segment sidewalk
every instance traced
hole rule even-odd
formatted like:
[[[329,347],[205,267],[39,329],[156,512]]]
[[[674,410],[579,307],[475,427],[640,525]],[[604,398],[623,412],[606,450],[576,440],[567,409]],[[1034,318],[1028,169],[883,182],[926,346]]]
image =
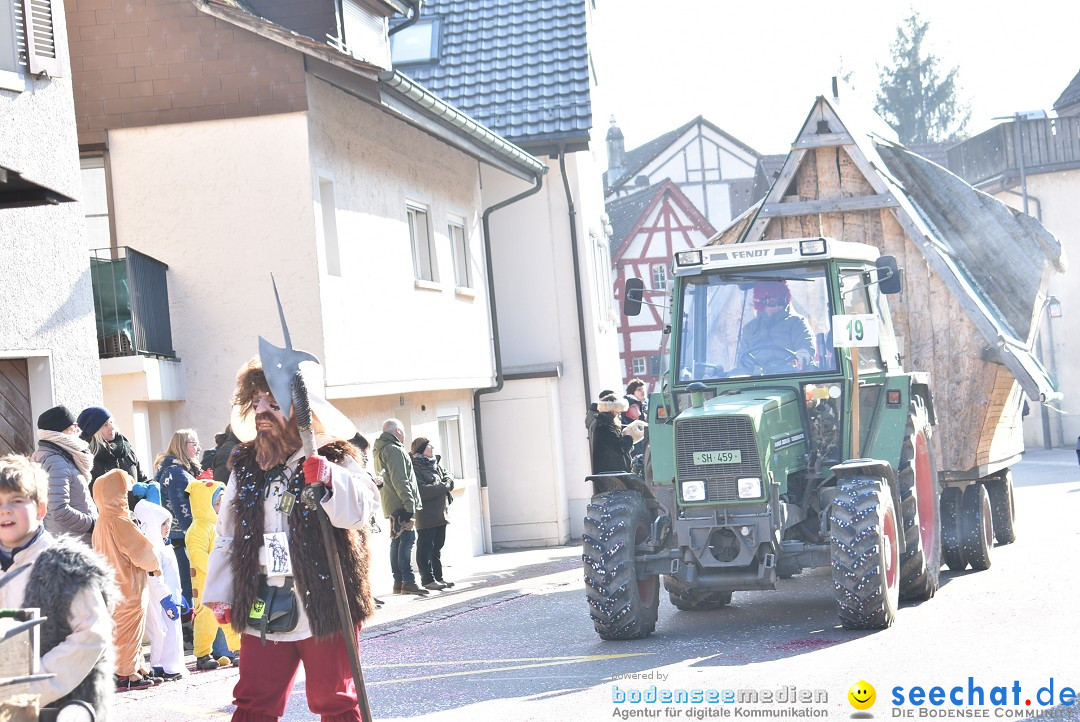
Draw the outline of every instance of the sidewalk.
[[[579,541],[565,546],[512,550],[444,562],[445,577],[456,584],[453,588],[431,592],[424,596],[391,594],[392,578],[371,580],[377,596],[385,603],[363,627],[362,639],[391,634],[412,626],[455,614],[463,609],[483,606],[523,595],[531,587],[542,586],[550,576],[581,573],[581,547]],[[206,674],[208,679],[227,671],[195,672],[195,656],[189,654],[184,658],[194,683]],[[373,555],[383,550],[377,545],[372,549]],[[150,645],[144,644],[143,651],[148,655]],[[374,564],[376,572],[384,567],[380,564]],[[122,696],[136,694],[129,691]]]

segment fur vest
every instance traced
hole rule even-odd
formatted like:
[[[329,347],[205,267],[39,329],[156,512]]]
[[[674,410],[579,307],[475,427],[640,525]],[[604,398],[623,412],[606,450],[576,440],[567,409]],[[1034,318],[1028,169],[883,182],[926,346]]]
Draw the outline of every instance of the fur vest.
[[[23,607],[37,607],[47,619],[40,627],[40,651],[43,656],[66,639],[72,632],[70,621],[73,597],[87,586],[101,594],[111,612],[119,596],[111,569],[103,558],[75,539],[61,536],[56,538],[51,546],[40,554],[32,567],[23,602]],[[114,688],[114,648],[111,640],[92,671],[69,693],[49,706],[60,707],[70,700],[82,700],[93,706],[98,720],[109,720]]]
[[[264,494],[269,473],[261,470],[255,460],[255,445],[251,442],[237,445],[231,456],[237,490],[232,509],[237,527],[248,532],[234,537],[230,556],[233,575],[232,625],[238,633],[243,633],[256,595],[259,570],[259,551],[263,543],[264,515]],[[337,593],[333,585],[319,519],[300,502],[300,492],[305,484],[300,464],[288,484],[288,491],[297,497],[288,519],[288,537],[297,598],[303,603],[315,638],[327,638],[341,633],[341,625],[337,610]],[[369,617],[375,609],[369,582],[370,554],[366,528],[360,530],[332,529],[353,621],[358,624]],[[334,463],[341,464],[350,453],[348,443],[339,441],[320,448],[319,453]]]

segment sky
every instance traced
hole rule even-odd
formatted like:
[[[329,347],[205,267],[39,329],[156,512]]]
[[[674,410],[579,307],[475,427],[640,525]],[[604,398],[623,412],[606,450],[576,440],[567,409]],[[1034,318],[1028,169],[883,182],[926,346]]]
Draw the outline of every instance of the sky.
[[[973,135],[1001,122],[993,117],[1042,108],[1050,113],[1054,102],[1080,69],[1080,0],[858,0],[801,1],[787,0],[594,0],[592,51],[598,85],[594,98],[594,138],[602,140],[614,114],[628,151],[700,115],[762,154],[787,153],[817,95],[831,96],[831,76],[852,73],[850,86],[840,86],[840,107],[857,103],[871,110],[880,67],[890,63],[897,27],[914,10],[931,23],[927,38],[930,52],[939,57],[939,73],[958,66],[961,99],[970,102],[969,134]]]

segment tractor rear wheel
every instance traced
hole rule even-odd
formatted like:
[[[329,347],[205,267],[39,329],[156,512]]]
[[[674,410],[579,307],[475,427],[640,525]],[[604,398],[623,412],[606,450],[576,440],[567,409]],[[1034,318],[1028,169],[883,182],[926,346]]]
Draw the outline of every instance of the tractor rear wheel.
[[[1016,537],[1014,526],[1015,518],[1015,511],[1013,489],[1013,482],[1011,470],[1006,470],[1002,475],[986,481],[985,485],[989,494],[994,532],[997,541],[1001,544],[1009,544],[1015,541]]]
[[[979,483],[973,483],[964,489],[962,496],[960,520],[961,538],[965,558],[974,570],[985,570],[991,566],[991,552],[994,534],[989,496],[985,487]]]
[[[718,609],[730,604],[732,597],[732,592],[698,592],[685,588],[664,578],[664,587],[668,591],[670,603],[680,611],[704,611]]]
[[[838,495],[830,510],[831,548],[834,587],[841,624],[848,629],[881,629],[889,627],[894,621],[899,600],[900,570],[897,517],[892,497],[884,480],[867,477],[853,477],[840,480],[837,485]]]
[[[951,571],[963,571],[967,566],[967,561],[965,557],[961,537],[961,507],[962,489],[955,487],[948,487],[943,490],[941,495],[942,543],[942,552],[944,560]]]
[[[603,640],[637,639],[646,637],[654,631],[658,615],[659,597],[659,576],[654,574],[639,579],[635,562],[635,546],[648,539],[653,519],[641,494],[634,491],[619,490],[596,495],[588,506],[583,537],[583,562],[587,597],[595,630]]]
[[[939,515],[940,493],[928,415],[923,400],[912,396],[897,476],[901,507],[900,513],[905,541],[905,551],[901,557],[900,594],[903,599],[927,600],[934,596],[939,586],[942,551],[941,546],[941,527]]]

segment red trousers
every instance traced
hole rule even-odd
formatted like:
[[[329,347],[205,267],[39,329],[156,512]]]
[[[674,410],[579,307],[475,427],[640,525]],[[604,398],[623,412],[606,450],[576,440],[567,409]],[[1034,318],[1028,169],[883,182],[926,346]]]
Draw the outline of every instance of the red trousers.
[[[258,635],[242,634],[240,676],[233,693],[237,709],[232,718],[233,722],[276,722],[284,713],[299,663],[303,660],[306,676],[306,695],[309,709],[325,722],[363,722],[359,708],[346,645],[343,637],[337,636],[329,640],[317,641],[314,637],[294,642],[268,642],[263,646]]]

